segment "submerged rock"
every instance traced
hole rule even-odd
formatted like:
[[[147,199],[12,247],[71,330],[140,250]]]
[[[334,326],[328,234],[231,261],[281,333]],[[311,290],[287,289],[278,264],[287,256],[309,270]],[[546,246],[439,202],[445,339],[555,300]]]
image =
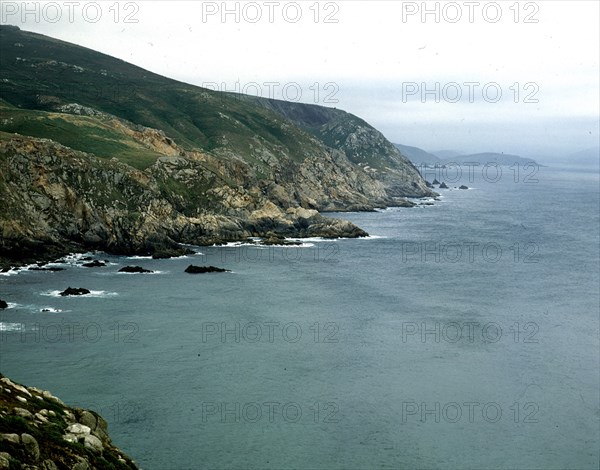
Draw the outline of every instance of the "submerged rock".
[[[8,306],[7,302],[4,302],[6,301],[0,299],[0,309],[4,309],[8,308]]]
[[[61,296],[74,296],[87,295],[91,293],[88,289],[82,288],[74,288],[68,287],[66,290],[60,293]]]
[[[130,273],[152,273],[155,271],[149,270],[148,270],[139,266],[127,266],[122,268],[117,272]]]
[[[232,272],[229,270],[212,266],[198,266],[190,265],[186,268],[185,272],[191,274],[209,273],[224,272]]]

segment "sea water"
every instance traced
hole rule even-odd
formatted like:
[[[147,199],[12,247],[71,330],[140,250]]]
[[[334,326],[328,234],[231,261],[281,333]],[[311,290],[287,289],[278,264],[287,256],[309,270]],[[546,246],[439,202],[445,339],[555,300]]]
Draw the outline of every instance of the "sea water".
[[[95,409],[107,419],[112,440],[145,469],[211,469],[524,468],[597,468],[599,460],[599,182],[597,172],[543,167],[529,180],[505,167],[501,178],[463,173],[461,181],[452,181],[435,204],[367,213],[329,214],[350,219],[372,235],[364,240],[307,240],[295,247],[258,247],[235,243],[225,247],[195,247],[196,254],[169,260],[94,255],[109,262],[105,268],[85,269],[74,256],[58,272],[25,271],[0,277],[0,295],[11,307],[0,313],[0,370],[15,381],[50,390],[69,404]],[[218,266],[232,270],[228,273],[190,275],[183,272],[189,264]],[[68,286],[89,288],[92,296],[63,298],[58,294]],[[121,274],[119,267],[135,264],[157,271],[153,274]],[[469,185],[469,190],[453,189],[461,184]]]

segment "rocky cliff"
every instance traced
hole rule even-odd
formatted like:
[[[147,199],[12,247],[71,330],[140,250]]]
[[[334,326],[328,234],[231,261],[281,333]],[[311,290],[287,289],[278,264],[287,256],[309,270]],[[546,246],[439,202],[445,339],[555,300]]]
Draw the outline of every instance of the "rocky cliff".
[[[49,392],[33,387],[27,387],[13,382],[8,378],[0,374],[0,470],[16,469],[45,470],[75,470],[110,469],[114,470],[137,469],[136,464],[112,443],[108,433],[106,421],[95,412],[68,406]]]
[[[50,140],[14,135],[3,135],[0,141],[0,198],[4,203],[0,208],[0,256],[24,261],[55,257],[67,251],[86,249],[100,249],[115,253],[150,253],[165,248],[175,247],[177,243],[208,244],[245,239],[254,236],[267,236],[271,233],[287,236],[355,237],[367,234],[349,222],[324,217],[315,210],[289,205],[289,195],[284,188],[278,189],[272,182],[266,183],[274,199],[277,194],[276,204],[264,195],[265,187],[254,186],[247,189],[225,179],[215,170],[208,169],[210,158],[197,154],[184,157],[162,157],[146,170],[138,170],[115,159],[107,160],[63,146]]]
[[[367,233],[348,222],[326,218],[318,212],[367,210],[394,205],[412,206],[405,198],[433,195],[413,166],[376,130],[356,116],[332,108],[252,98],[211,91],[165,78],[95,51],[15,28],[0,27],[0,86],[0,201],[0,257],[6,263],[54,256],[66,251],[94,248],[119,253],[146,253],[181,243],[206,244],[245,239],[249,237],[290,236],[358,237]]]

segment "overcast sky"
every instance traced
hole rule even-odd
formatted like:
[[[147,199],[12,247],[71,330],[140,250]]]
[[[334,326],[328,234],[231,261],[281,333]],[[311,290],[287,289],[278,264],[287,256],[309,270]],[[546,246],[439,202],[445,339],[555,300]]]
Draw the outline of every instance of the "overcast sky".
[[[27,2],[29,13],[24,10],[22,2],[2,1],[2,22],[76,43],[120,58],[160,74],[194,84],[334,106],[356,114],[382,131],[392,141],[431,150],[452,149],[469,153],[492,151],[519,154],[545,160],[599,145],[600,10],[598,1],[470,2],[335,1],[263,2],[139,1],[113,2]]]

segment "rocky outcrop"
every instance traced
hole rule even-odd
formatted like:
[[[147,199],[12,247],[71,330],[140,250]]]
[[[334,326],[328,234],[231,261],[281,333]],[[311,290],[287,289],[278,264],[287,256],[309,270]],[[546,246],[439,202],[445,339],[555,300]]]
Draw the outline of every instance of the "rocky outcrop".
[[[64,297],[67,296],[78,296],[87,295],[91,293],[88,289],[82,288],[74,288],[68,287],[67,289],[60,293],[60,295]]]
[[[105,267],[106,265],[106,263],[98,260],[93,260],[93,261],[85,263],[84,263],[80,266],[88,268]]]
[[[192,274],[215,273],[230,272],[229,270],[212,266],[198,266],[190,265],[185,269],[185,273]]]
[[[152,270],[148,270],[139,266],[127,266],[122,268],[117,272],[126,273],[142,273],[140,274],[149,273],[153,273],[153,271]]]
[[[6,301],[0,299],[0,309],[7,309],[8,307],[8,305]]]
[[[122,470],[138,468],[132,460],[118,448],[113,445],[108,433],[106,420],[92,411],[67,406],[50,392],[18,384],[0,374],[0,469],[25,468],[32,470],[44,470],[109,468]]]

